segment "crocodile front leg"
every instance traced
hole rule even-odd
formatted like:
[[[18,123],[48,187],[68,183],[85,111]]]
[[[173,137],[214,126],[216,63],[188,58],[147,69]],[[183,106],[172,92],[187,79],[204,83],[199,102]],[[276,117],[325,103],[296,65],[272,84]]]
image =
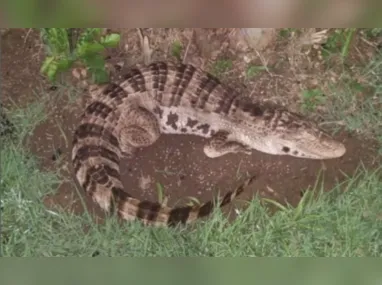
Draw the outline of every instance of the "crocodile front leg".
[[[250,155],[252,151],[251,152],[251,148],[239,142],[230,140],[228,139],[229,133],[225,131],[219,131],[211,137],[204,147],[204,152],[208,157],[213,158],[219,157],[229,153],[244,153]]]

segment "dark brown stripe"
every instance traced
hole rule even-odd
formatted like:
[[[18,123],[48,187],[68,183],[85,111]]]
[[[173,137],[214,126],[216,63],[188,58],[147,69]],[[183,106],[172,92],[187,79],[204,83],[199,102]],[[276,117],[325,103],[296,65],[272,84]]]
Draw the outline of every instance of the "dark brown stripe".
[[[171,98],[170,105],[171,107],[174,103],[175,102],[179,102],[180,100],[180,98],[175,98],[179,96],[180,96],[181,98],[182,94],[178,94],[179,92],[179,87],[181,83],[182,79],[183,76],[186,69],[186,65],[182,64],[178,64],[180,65],[176,66],[176,72],[174,82],[172,83],[171,90]]]
[[[107,165],[96,165],[87,169],[85,177],[86,177],[84,182],[82,186],[86,190],[90,183],[95,182],[103,185],[107,183],[109,181],[109,177],[112,177],[116,179],[120,179],[120,174],[118,170],[114,169]]]
[[[220,204],[220,207],[222,207],[226,205],[232,201],[232,200],[231,196],[233,192],[231,191],[229,191],[229,192],[225,194]],[[237,195],[241,193],[242,191],[240,187],[239,192],[237,192]]]
[[[90,180],[90,185],[88,189],[85,188],[87,193],[90,195],[92,195],[96,190],[96,188],[98,184],[96,181],[92,180]]]
[[[234,93],[233,89],[229,94],[225,89],[224,96],[222,96],[217,108],[215,111],[215,112],[225,114],[227,115],[229,112],[233,104],[237,98],[238,96]]]
[[[215,204],[213,201],[209,201],[203,205],[199,210],[198,214],[198,218],[201,218],[209,215],[213,211]],[[223,198],[219,206],[220,207],[222,207],[226,205],[232,201],[231,197],[232,193],[232,191],[231,191],[227,193],[226,193]],[[235,196],[239,195],[242,191],[243,191],[244,187],[241,187],[237,192]]]
[[[166,63],[162,62],[158,62],[157,65],[159,70],[159,74],[158,89],[160,92],[161,93],[165,90],[165,86],[167,81],[168,75],[168,67]]]
[[[104,119],[112,112],[112,108],[101,102],[97,101],[94,102],[93,102],[85,109],[85,113],[89,115],[99,116],[103,118]]]
[[[107,175],[116,179],[120,180],[120,173],[118,168],[118,170],[113,168],[108,165],[103,165],[103,167]]]
[[[124,205],[131,196],[126,192],[125,192],[123,188],[117,187],[115,186],[111,188],[112,194],[111,204],[110,206],[110,210],[113,214],[116,210],[118,210],[122,209]],[[120,211],[117,212],[120,214]]]
[[[120,162],[118,155],[114,152],[102,146],[92,145],[85,145],[83,146],[77,150],[76,154],[73,160],[74,170],[76,174],[81,165],[81,163],[91,157],[95,157],[100,156],[117,164],[118,166]]]
[[[128,82],[131,87],[132,88],[134,93],[140,92],[144,92],[146,91],[145,82],[144,76],[138,68],[130,68],[126,74],[124,74],[123,79]]]
[[[98,183],[103,185],[107,183],[109,179],[107,175],[106,170],[102,167],[97,168],[96,166],[92,166],[94,167],[89,168],[87,172],[88,172],[92,180]],[[97,166],[99,166],[98,164]]]
[[[114,101],[117,105],[121,104],[123,99],[128,96],[128,95],[120,85],[115,83],[110,83],[103,93],[105,94]]]
[[[152,86],[153,94],[154,98],[159,102],[162,102],[163,96],[163,94],[167,80],[168,74],[168,65],[164,62],[154,62],[147,67],[150,69],[150,74],[152,82]]]
[[[190,213],[192,209],[192,207],[188,206],[184,206],[186,207],[182,207],[176,208],[170,211],[167,223],[168,226],[175,226],[180,223],[185,224],[188,219]]]
[[[207,73],[205,77],[202,79],[200,84],[197,88],[196,94],[194,94],[198,97],[197,106],[198,108],[203,109],[204,109],[205,105],[208,100],[210,95],[217,86],[220,85],[220,81],[215,77],[210,74]]]
[[[239,104],[242,111],[250,114],[255,117],[262,116],[264,113],[264,108],[263,108],[257,103],[251,102],[247,97],[246,100],[244,100]]]
[[[209,215],[212,211],[214,207],[214,203],[211,201],[209,201],[202,205],[202,206],[199,210],[198,214],[198,218],[201,218]]]
[[[113,196],[117,198],[119,201],[126,202],[129,197],[130,199],[131,195],[124,191],[124,189],[119,187],[113,186],[111,190],[112,190]]]
[[[77,138],[82,139],[89,137],[102,138],[110,143],[117,148],[119,148],[119,143],[116,137],[109,131],[100,125],[88,123],[84,123],[77,128],[74,135],[73,146],[78,140],[79,139]]]
[[[251,115],[255,117],[258,117],[263,116],[264,112],[264,108],[258,104],[254,104],[254,105],[251,111]]]
[[[236,197],[242,193],[246,187],[252,183],[255,180],[256,176],[252,176],[240,186],[233,192],[231,191],[225,194],[221,202],[220,203],[219,207],[222,207],[226,205],[232,201],[232,199]],[[198,216],[199,219],[208,215],[213,211],[214,205],[213,201],[210,201],[206,203],[199,209]],[[235,194],[233,198],[232,195],[234,192]]]
[[[152,63],[154,64],[150,64],[149,67],[152,79],[152,89],[156,90],[159,89],[159,71],[160,73],[159,65],[156,63]]]
[[[105,95],[106,95],[110,96],[110,94],[114,94],[120,89],[122,88],[117,84],[115,83],[109,83],[103,91],[102,93]]]
[[[141,201],[138,205],[137,217],[140,219],[144,219],[148,221],[155,221],[161,208],[161,204],[153,202],[147,201]]]
[[[92,181],[91,176],[88,170],[85,175],[85,180],[82,185],[81,185],[86,192],[90,192],[89,191],[88,187],[89,185]]]
[[[171,105],[175,106],[179,106],[182,97],[191,81],[196,70],[195,66],[180,64],[177,70],[176,78],[176,85],[173,89],[171,93],[173,94],[172,98]]]

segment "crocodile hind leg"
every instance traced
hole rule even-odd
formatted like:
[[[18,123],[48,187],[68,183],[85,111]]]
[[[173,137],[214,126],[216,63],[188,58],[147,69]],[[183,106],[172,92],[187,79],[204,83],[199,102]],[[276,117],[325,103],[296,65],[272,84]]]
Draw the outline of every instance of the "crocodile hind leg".
[[[157,120],[155,116],[151,112],[144,108],[140,107],[137,107],[130,110],[125,114],[122,115],[121,124],[121,128],[119,136],[120,145],[123,155],[129,155],[133,154],[136,149],[143,147],[147,147],[151,145],[159,138],[160,134],[160,128]]]
[[[204,148],[204,152],[208,157],[213,158],[219,157],[229,153],[240,153],[251,154],[251,148],[239,142],[228,140],[229,133],[224,131],[219,131],[205,144]]]

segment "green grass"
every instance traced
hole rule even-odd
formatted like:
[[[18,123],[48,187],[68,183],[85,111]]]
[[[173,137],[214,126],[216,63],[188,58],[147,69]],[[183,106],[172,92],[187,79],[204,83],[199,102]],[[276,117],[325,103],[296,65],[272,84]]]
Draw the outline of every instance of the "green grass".
[[[330,193],[322,193],[319,186],[316,187],[317,199],[311,199],[312,192],[308,191],[298,207],[285,207],[271,215],[258,199],[254,199],[246,210],[240,213],[239,217],[230,225],[218,209],[207,221],[198,223],[192,228],[175,229],[157,228],[146,228],[137,223],[118,225],[114,217],[108,218],[103,225],[95,224],[88,214],[74,215],[61,209],[49,210],[42,205],[42,197],[47,193],[54,191],[60,181],[56,173],[39,171],[38,161],[17,142],[2,144],[1,155],[2,176],[1,180],[2,240],[1,252],[3,256],[146,256],[382,256],[382,182],[380,178],[381,170],[372,173],[360,168],[357,176],[351,178],[341,186],[346,188],[345,194],[339,191],[340,184]],[[29,135],[35,124],[41,120],[41,109],[32,104],[25,110],[17,110],[12,117],[18,125],[19,139]],[[24,113],[28,118],[21,118]]]
[[[382,113],[381,109],[382,103],[382,53],[376,55],[370,64],[365,67],[359,68],[357,79],[345,70],[342,75],[338,83],[328,85],[327,94],[330,100],[326,106],[329,112],[329,120],[341,120],[348,130],[355,131],[359,133],[370,135],[378,139],[382,142]]]
[[[366,35],[368,39],[374,40],[376,37],[380,37],[382,34],[382,28],[374,28],[370,29],[362,29],[362,32]]]
[[[259,66],[253,65],[249,65],[246,70],[246,78],[249,79],[253,78],[254,77],[261,72],[267,69],[265,66]]]
[[[229,71],[233,67],[233,63],[232,60],[226,59],[219,59],[213,64],[210,71],[211,73],[212,74],[217,77],[222,77],[225,72]]]
[[[306,113],[311,112],[316,110],[317,106],[321,105],[325,103],[325,97],[323,93],[320,89],[310,89],[308,90],[304,90],[302,93],[302,103],[301,108],[304,113]]]
[[[342,59],[344,60],[347,56],[349,51],[351,41],[355,32],[358,30],[356,29],[353,28],[349,29],[335,29],[334,32],[330,33],[330,34],[326,42],[323,46],[322,54],[326,59],[334,54],[340,54]]]
[[[281,29],[279,32],[280,37],[284,38],[288,38],[291,34],[293,29],[289,28],[283,28],[285,29]]]

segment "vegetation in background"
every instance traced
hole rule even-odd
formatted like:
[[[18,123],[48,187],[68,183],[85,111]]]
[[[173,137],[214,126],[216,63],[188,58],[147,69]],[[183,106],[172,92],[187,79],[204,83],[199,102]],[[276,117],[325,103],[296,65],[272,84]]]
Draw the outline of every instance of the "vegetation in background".
[[[304,90],[302,93],[302,105],[301,107],[303,112],[311,112],[316,110],[317,106],[325,103],[325,96],[321,90],[319,89],[311,89],[309,90]]]
[[[354,34],[357,30],[358,29],[352,28],[348,29],[335,29],[334,33],[331,33],[327,40],[325,44],[322,45],[322,55],[326,58],[332,55],[332,54],[336,54],[340,53],[342,59],[345,59],[347,57],[349,50],[350,44]]]
[[[362,29],[362,32],[364,32],[368,38],[372,38],[371,39],[382,36],[382,28],[373,28],[371,29]]]
[[[247,79],[250,79],[257,75],[260,72],[266,70],[266,67],[262,66],[250,65],[247,67],[246,74]]]
[[[106,48],[115,47],[119,44],[120,38],[120,34],[112,34],[101,36],[102,30],[101,28],[87,28],[79,35],[77,40],[73,41],[69,29],[61,28],[43,28],[41,31],[41,36],[46,48],[47,56],[44,61],[41,68],[41,72],[46,75],[50,80],[54,81],[59,73],[69,70],[75,63],[85,66],[90,73],[92,77],[93,82],[98,83],[103,83],[108,81],[108,75],[105,69],[105,62],[102,53]]]
[[[172,56],[173,56],[179,60],[181,59],[182,45],[180,41],[175,41],[172,43],[172,47],[171,52]]]
[[[91,4],[85,1],[71,0],[56,0],[53,5],[49,5],[41,0],[31,0],[27,1],[21,0],[13,0],[11,1],[3,1],[2,8],[3,15],[7,16],[5,20],[7,22],[7,26],[14,27],[49,26],[55,26],[59,27],[64,26],[80,26],[78,27],[90,26],[94,23],[99,21],[102,14],[102,10],[97,5]]]
[[[326,105],[328,112],[327,120],[340,121],[349,130],[375,138],[381,143],[381,152],[382,150],[382,114],[381,110],[382,102],[382,53],[376,55],[366,67],[361,67],[358,71],[352,71],[357,73],[357,79],[348,71],[344,71],[340,79],[336,84],[329,83],[325,91],[330,99]]]
[[[289,38],[293,32],[297,32],[298,30],[299,29],[291,28],[282,28],[284,29],[280,29],[279,33],[280,37],[285,38]]]
[[[228,59],[219,59],[221,60],[217,60],[213,65],[210,72],[215,76],[220,77],[226,72],[231,69],[232,69],[233,65],[232,61]]]

